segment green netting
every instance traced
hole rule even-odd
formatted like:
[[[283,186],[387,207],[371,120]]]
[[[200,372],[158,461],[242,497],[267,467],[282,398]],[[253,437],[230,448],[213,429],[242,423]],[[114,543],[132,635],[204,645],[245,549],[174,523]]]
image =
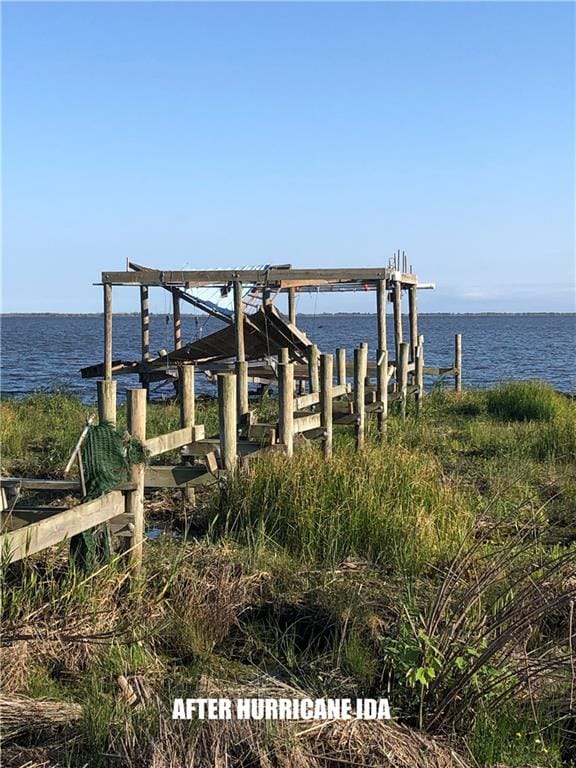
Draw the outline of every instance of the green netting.
[[[120,432],[111,424],[103,423],[90,427],[82,447],[82,461],[86,491],[83,502],[95,499],[110,491],[117,485],[130,479],[130,471],[132,464],[144,462],[146,457],[143,445],[125,433]],[[71,539],[71,556],[75,562],[83,567],[88,567],[109,559],[111,550],[109,531],[106,523],[77,535]]]

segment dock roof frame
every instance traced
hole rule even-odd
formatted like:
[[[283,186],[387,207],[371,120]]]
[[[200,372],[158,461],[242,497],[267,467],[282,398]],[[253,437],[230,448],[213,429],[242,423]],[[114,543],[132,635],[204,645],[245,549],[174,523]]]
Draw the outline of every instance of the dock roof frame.
[[[172,271],[168,270],[124,271],[102,271],[102,283],[112,285],[126,285],[170,287],[209,287],[224,286],[234,282],[240,282],[246,286],[256,286],[284,291],[296,287],[299,291],[316,290],[333,286],[341,290],[355,291],[364,286],[374,289],[380,280],[399,282],[405,286],[417,285],[417,278],[415,274],[400,271],[390,267],[337,269],[333,268],[314,268],[294,269],[290,267],[273,267],[266,269],[233,269]]]

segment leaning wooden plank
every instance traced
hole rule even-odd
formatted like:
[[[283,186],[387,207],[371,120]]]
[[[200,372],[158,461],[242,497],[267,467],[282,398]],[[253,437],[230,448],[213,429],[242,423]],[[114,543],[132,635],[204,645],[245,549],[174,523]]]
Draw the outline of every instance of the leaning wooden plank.
[[[216,478],[202,466],[173,465],[175,466],[150,466],[146,468],[145,475],[145,488],[151,489],[162,488],[174,488],[197,485],[210,485],[217,482]]]
[[[311,414],[304,416],[294,418],[294,433],[299,433],[308,431],[317,428],[321,427],[321,413],[316,414]]]
[[[32,524],[13,532],[0,536],[0,552],[3,558],[6,555],[8,562],[13,562],[57,544],[97,525],[121,514],[124,509],[124,499],[121,491],[113,491],[99,498],[72,508],[64,512]]]

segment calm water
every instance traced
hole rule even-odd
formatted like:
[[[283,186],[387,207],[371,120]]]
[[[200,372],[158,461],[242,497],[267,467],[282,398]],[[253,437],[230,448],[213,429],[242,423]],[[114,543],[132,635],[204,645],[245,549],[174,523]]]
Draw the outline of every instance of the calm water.
[[[565,391],[576,393],[576,315],[525,316],[521,315],[464,316],[422,315],[418,327],[425,336],[426,364],[432,366],[447,367],[453,362],[454,333],[463,333],[463,366],[465,387],[485,387],[502,380],[540,378]],[[1,389],[4,396],[19,396],[35,390],[65,387],[89,400],[95,399],[95,380],[82,380],[79,373],[81,367],[103,361],[102,318],[97,316],[7,316],[2,319],[1,349],[2,357],[2,376]],[[376,344],[376,319],[374,315],[350,315],[346,316],[300,316],[297,324],[327,353],[343,345],[350,351],[361,342],[367,341],[373,357]],[[139,318],[135,316],[114,317],[114,357],[135,360],[139,355]],[[151,320],[151,350],[171,349],[172,327],[163,315],[152,315]],[[212,332],[220,326],[216,320],[183,315],[183,340],[190,340]],[[119,378],[119,391],[137,384],[137,377]],[[200,376],[199,388],[211,393],[214,387]],[[163,385],[156,390],[158,397],[171,392],[171,386]]]

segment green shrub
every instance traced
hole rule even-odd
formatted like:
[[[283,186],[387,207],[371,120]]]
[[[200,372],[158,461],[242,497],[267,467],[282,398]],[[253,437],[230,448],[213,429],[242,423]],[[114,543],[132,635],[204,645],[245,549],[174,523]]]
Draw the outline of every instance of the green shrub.
[[[561,406],[560,398],[548,384],[536,381],[526,382],[508,382],[488,392],[487,399],[487,409],[490,414],[504,420],[513,421],[551,421],[558,413]]]

